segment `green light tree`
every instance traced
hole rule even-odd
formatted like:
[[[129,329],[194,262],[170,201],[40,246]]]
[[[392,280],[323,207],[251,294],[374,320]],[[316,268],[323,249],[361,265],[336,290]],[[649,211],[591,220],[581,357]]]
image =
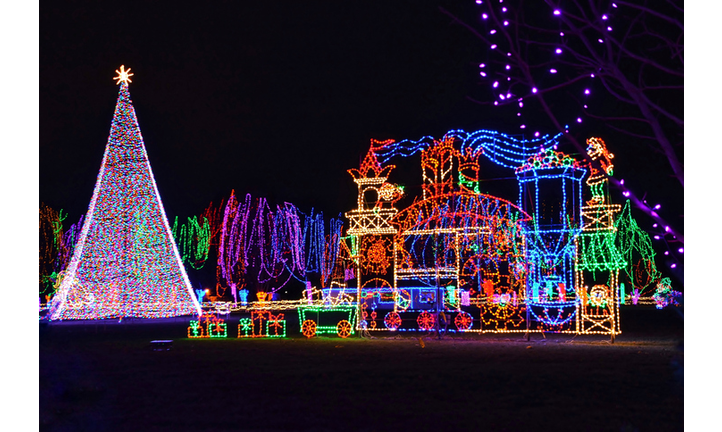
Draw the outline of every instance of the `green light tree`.
[[[647,297],[652,295],[656,285],[660,280],[661,274],[657,269],[655,262],[655,254],[649,234],[640,229],[636,221],[632,216],[630,202],[628,199],[621,213],[615,222],[616,231],[615,244],[617,249],[623,256],[627,264],[621,269],[627,282],[631,285],[629,293],[635,303],[639,297]]]

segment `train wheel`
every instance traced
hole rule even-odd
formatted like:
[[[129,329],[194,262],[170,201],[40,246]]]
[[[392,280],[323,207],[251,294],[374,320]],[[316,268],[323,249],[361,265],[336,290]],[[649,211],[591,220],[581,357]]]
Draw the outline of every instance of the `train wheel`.
[[[401,320],[400,315],[396,312],[389,312],[384,319],[384,323],[387,328],[392,331],[396,331],[401,325]]]
[[[456,326],[459,331],[466,331],[472,327],[473,321],[472,317],[469,313],[461,311],[455,318],[454,322]]]
[[[342,338],[346,338],[351,334],[352,328],[351,324],[346,320],[341,320],[337,325],[337,334]]]
[[[302,324],[301,328],[302,334],[308,338],[309,338],[313,337],[316,333],[316,323],[312,320],[305,320]]]
[[[436,321],[435,316],[425,310],[424,312],[420,313],[417,319],[417,322],[421,330],[426,330],[428,331],[433,329]]]

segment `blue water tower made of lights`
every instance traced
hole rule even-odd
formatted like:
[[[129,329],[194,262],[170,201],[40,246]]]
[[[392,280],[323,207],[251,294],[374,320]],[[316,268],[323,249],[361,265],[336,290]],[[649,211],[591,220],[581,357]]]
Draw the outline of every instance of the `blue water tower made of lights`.
[[[539,153],[516,170],[519,187],[518,205],[533,218],[524,228],[526,243],[528,269],[527,278],[527,301],[533,304],[572,304],[576,302],[574,282],[574,269],[576,253],[575,239],[580,231],[582,198],[582,180],[588,172],[575,159],[550,149]]]

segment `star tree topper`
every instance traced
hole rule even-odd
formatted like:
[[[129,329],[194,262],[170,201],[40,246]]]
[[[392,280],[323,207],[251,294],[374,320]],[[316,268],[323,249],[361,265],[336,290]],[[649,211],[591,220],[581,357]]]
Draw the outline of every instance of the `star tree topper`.
[[[113,78],[114,80],[118,80],[117,84],[120,85],[121,83],[125,83],[127,85],[131,82],[133,81],[129,78],[135,74],[131,73],[130,74],[131,69],[130,67],[127,71],[124,69],[124,65],[121,65],[120,69],[115,71],[115,72],[119,75]]]

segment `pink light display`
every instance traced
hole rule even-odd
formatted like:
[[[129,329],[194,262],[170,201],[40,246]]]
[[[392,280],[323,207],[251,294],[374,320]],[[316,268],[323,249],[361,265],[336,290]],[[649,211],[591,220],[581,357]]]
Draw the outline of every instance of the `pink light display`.
[[[339,258],[344,253],[340,240],[342,221],[332,218],[326,227],[322,213],[311,210],[310,214],[303,213],[290,203],[273,207],[262,197],[254,200],[248,193],[240,203],[232,191],[223,211],[223,216],[219,219],[217,275],[216,289],[219,296],[224,296],[229,288],[232,296],[243,289],[263,286],[264,291],[274,294],[291,281],[306,283],[308,273],[320,273],[322,284],[328,284],[333,272],[343,272],[343,268],[335,268]]]

